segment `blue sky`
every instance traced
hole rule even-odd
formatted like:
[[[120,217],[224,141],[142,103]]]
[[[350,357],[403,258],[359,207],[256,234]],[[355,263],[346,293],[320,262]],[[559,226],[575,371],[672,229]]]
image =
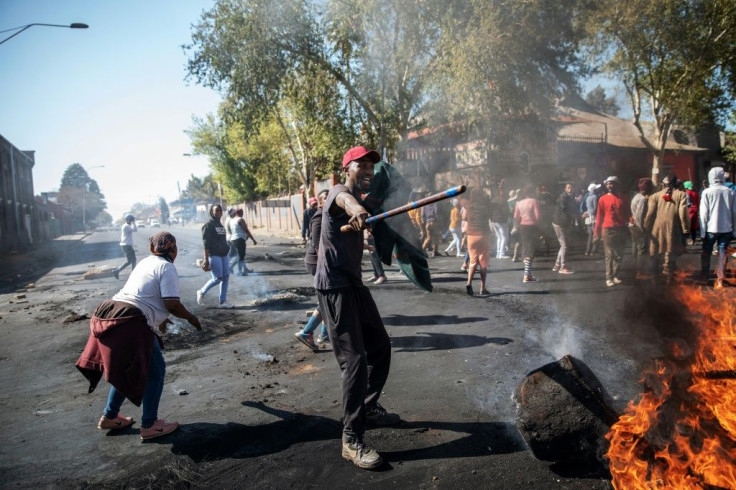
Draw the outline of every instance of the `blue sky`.
[[[58,189],[64,170],[75,161],[87,168],[104,165],[90,170],[89,175],[97,181],[108,203],[108,211],[118,219],[136,202],[153,203],[160,195],[169,200],[177,199],[177,180],[183,188],[191,173],[201,177],[209,172],[207,157],[183,157],[192,150],[185,130],[192,126],[192,115],[201,116],[216,111],[220,96],[211,90],[184,81],[187,58],[180,46],[190,41],[191,26],[213,2],[200,0],[111,1],[89,0],[0,0],[0,31],[32,23],[69,24],[79,22],[89,24],[89,30],[34,26],[0,45],[0,134],[21,150],[35,150],[34,189],[36,193]],[[2,40],[13,32],[0,34]]]

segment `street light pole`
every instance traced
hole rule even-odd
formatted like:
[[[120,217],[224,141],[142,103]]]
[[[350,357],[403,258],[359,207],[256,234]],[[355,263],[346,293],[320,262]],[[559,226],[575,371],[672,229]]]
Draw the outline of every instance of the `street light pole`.
[[[87,29],[89,26],[83,23],[73,23],[69,25],[50,24],[42,23],[33,23],[27,25],[5,30],[0,32],[1,33],[16,30],[18,31],[0,41],[0,44],[2,44],[21,33],[27,29],[34,26],[39,26],[58,27],[76,29]]]

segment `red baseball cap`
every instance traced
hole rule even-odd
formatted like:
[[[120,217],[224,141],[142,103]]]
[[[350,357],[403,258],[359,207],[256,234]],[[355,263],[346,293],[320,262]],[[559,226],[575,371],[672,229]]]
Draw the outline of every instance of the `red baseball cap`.
[[[347,167],[351,162],[362,158],[367,156],[374,163],[378,163],[381,159],[379,153],[373,150],[368,150],[362,146],[356,146],[347,151],[344,156],[342,161],[342,165],[343,169]]]

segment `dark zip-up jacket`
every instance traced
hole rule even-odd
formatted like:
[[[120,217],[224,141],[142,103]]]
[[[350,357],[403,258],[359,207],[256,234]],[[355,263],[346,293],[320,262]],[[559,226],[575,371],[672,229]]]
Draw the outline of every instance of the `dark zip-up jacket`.
[[[226,230],[219,220],[212,218],[202,226],[202,235],[204,246],[211,256],[228,256],[230,248],[226,239]]]

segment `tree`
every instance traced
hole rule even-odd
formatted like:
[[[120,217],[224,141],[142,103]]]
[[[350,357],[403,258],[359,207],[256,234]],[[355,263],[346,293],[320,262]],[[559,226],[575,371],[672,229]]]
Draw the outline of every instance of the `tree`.
[[[58,202],[70,210],[73,222],[82,230],[85,221],[92,226],[96,226],[94,217],[98,216],[107,206],[96,180],[90,178],[87,172],[81,164],[73,162],[65,171],[62,178],[58,196]]]
[[[206,204],[211,203],[218,199],[216,196],[218,195],[218,186],[212,174],[208,174],[207,176],[200,178],[193,175],[192,174],[186,186],[181,193],[183,198],[190,198],[194,200],[195,204]]]
[[[531,0],[522,2],[465,0],[448,3],[446,24],[438,50],[442,52],[442,61],[435,72],[427,106],[433,120],[438,121],[444,118],[449,122],[460,122],[487,142],[488,148],[509,146],[521,137],[525,144],[543,143],[548,139],[550,118],[560,97],[576,87],[576,77],[584,70],[578,55],[578,43],[583,34],[574,21],[579,7],[576,1],[554,2]]]
[[[159,197],[158,202],[160,213],[161,223],[168,223],[170,215],[169,207],[166,201],[163,197]]]
[[[733,108],[736,83],[734,76],[736,59],[736,3],[731,0],[629,0],[622,2],[595,2],[585,22],[591,44],[601,69],[623,81],[634,114],[634,123],[644,144],[653,155],[652,179],[657,182],[670,130],[676,124],[696,127],[708,121],[722,122]],[[652,127],[650,132],[647,123],[649,119]]]
[[[423,96],[423,81],[431,73],[435,52],[432,47],[437,37],[436,19],[442,2],[413,0],[404,2],[381,0],[359,0],[349,3],[331,0],[321,9],[322,2],[295,0],[271,0],[259,1],[219,0],[210,11],[204,13],[194,30],[191,44],[184,47],[190,54],[188,72],[197,82],[224,92],[229,102],[227,115],[240,121],[247,132],[257,132],[261,124],[268,122],[287,93],[289,84],[302,79],[304,84],[319,81],[311,75],[331,79],[330,85],[338,84],[341,90],[336,99],[347,113],[347,122],[354,138],[371,145],[379,143],[391,148],[396,140],[406,134]]]
[[[113,223],[113,218],[111,214],[110,216],[110,213],[106,211],[101,211],[95,218],[95,222],[100,226],[111,226]]]
[[[579,2],[457,0],[449,3],[443,0],[324,0],[220,0],[195,24],[190,45],[184,47],[189,54],[188,77],[224,93],[227,99],[219,114],[223,126],[212,134],[229,135],[239,122],[244,149],[270,141],[267,175],[283,164],[283,152],[291,161],[286,170],[297,174],[304,185],[311,181],[312,170],[319,174],[326,162],[337,168],[340,152],[358,142],[386,149],[390,156],[411,129],[461,120],[466,128],[476,128],[490,144],[507,143],[521,133],[530,141],[539,141],[547,128],[539,124],[551,114],[556,100],[568,88],[575,86],[574,73],[580,69],[577,51],[580,31],[573,22]],[[234,158],[232,153],[213,163],[218,173],[239,170],[250,176],[263,174],[256,155]],[[279,138],[271,129],[274,123],[285,133]],[[227,154],[227,144],[221,144],[218,151]]]
[[[600,112],[615,116],[619,113],[620,109],[615,96],[606,97],[605,89],[598,85],[585,96],[585,101],[592,107]]]

